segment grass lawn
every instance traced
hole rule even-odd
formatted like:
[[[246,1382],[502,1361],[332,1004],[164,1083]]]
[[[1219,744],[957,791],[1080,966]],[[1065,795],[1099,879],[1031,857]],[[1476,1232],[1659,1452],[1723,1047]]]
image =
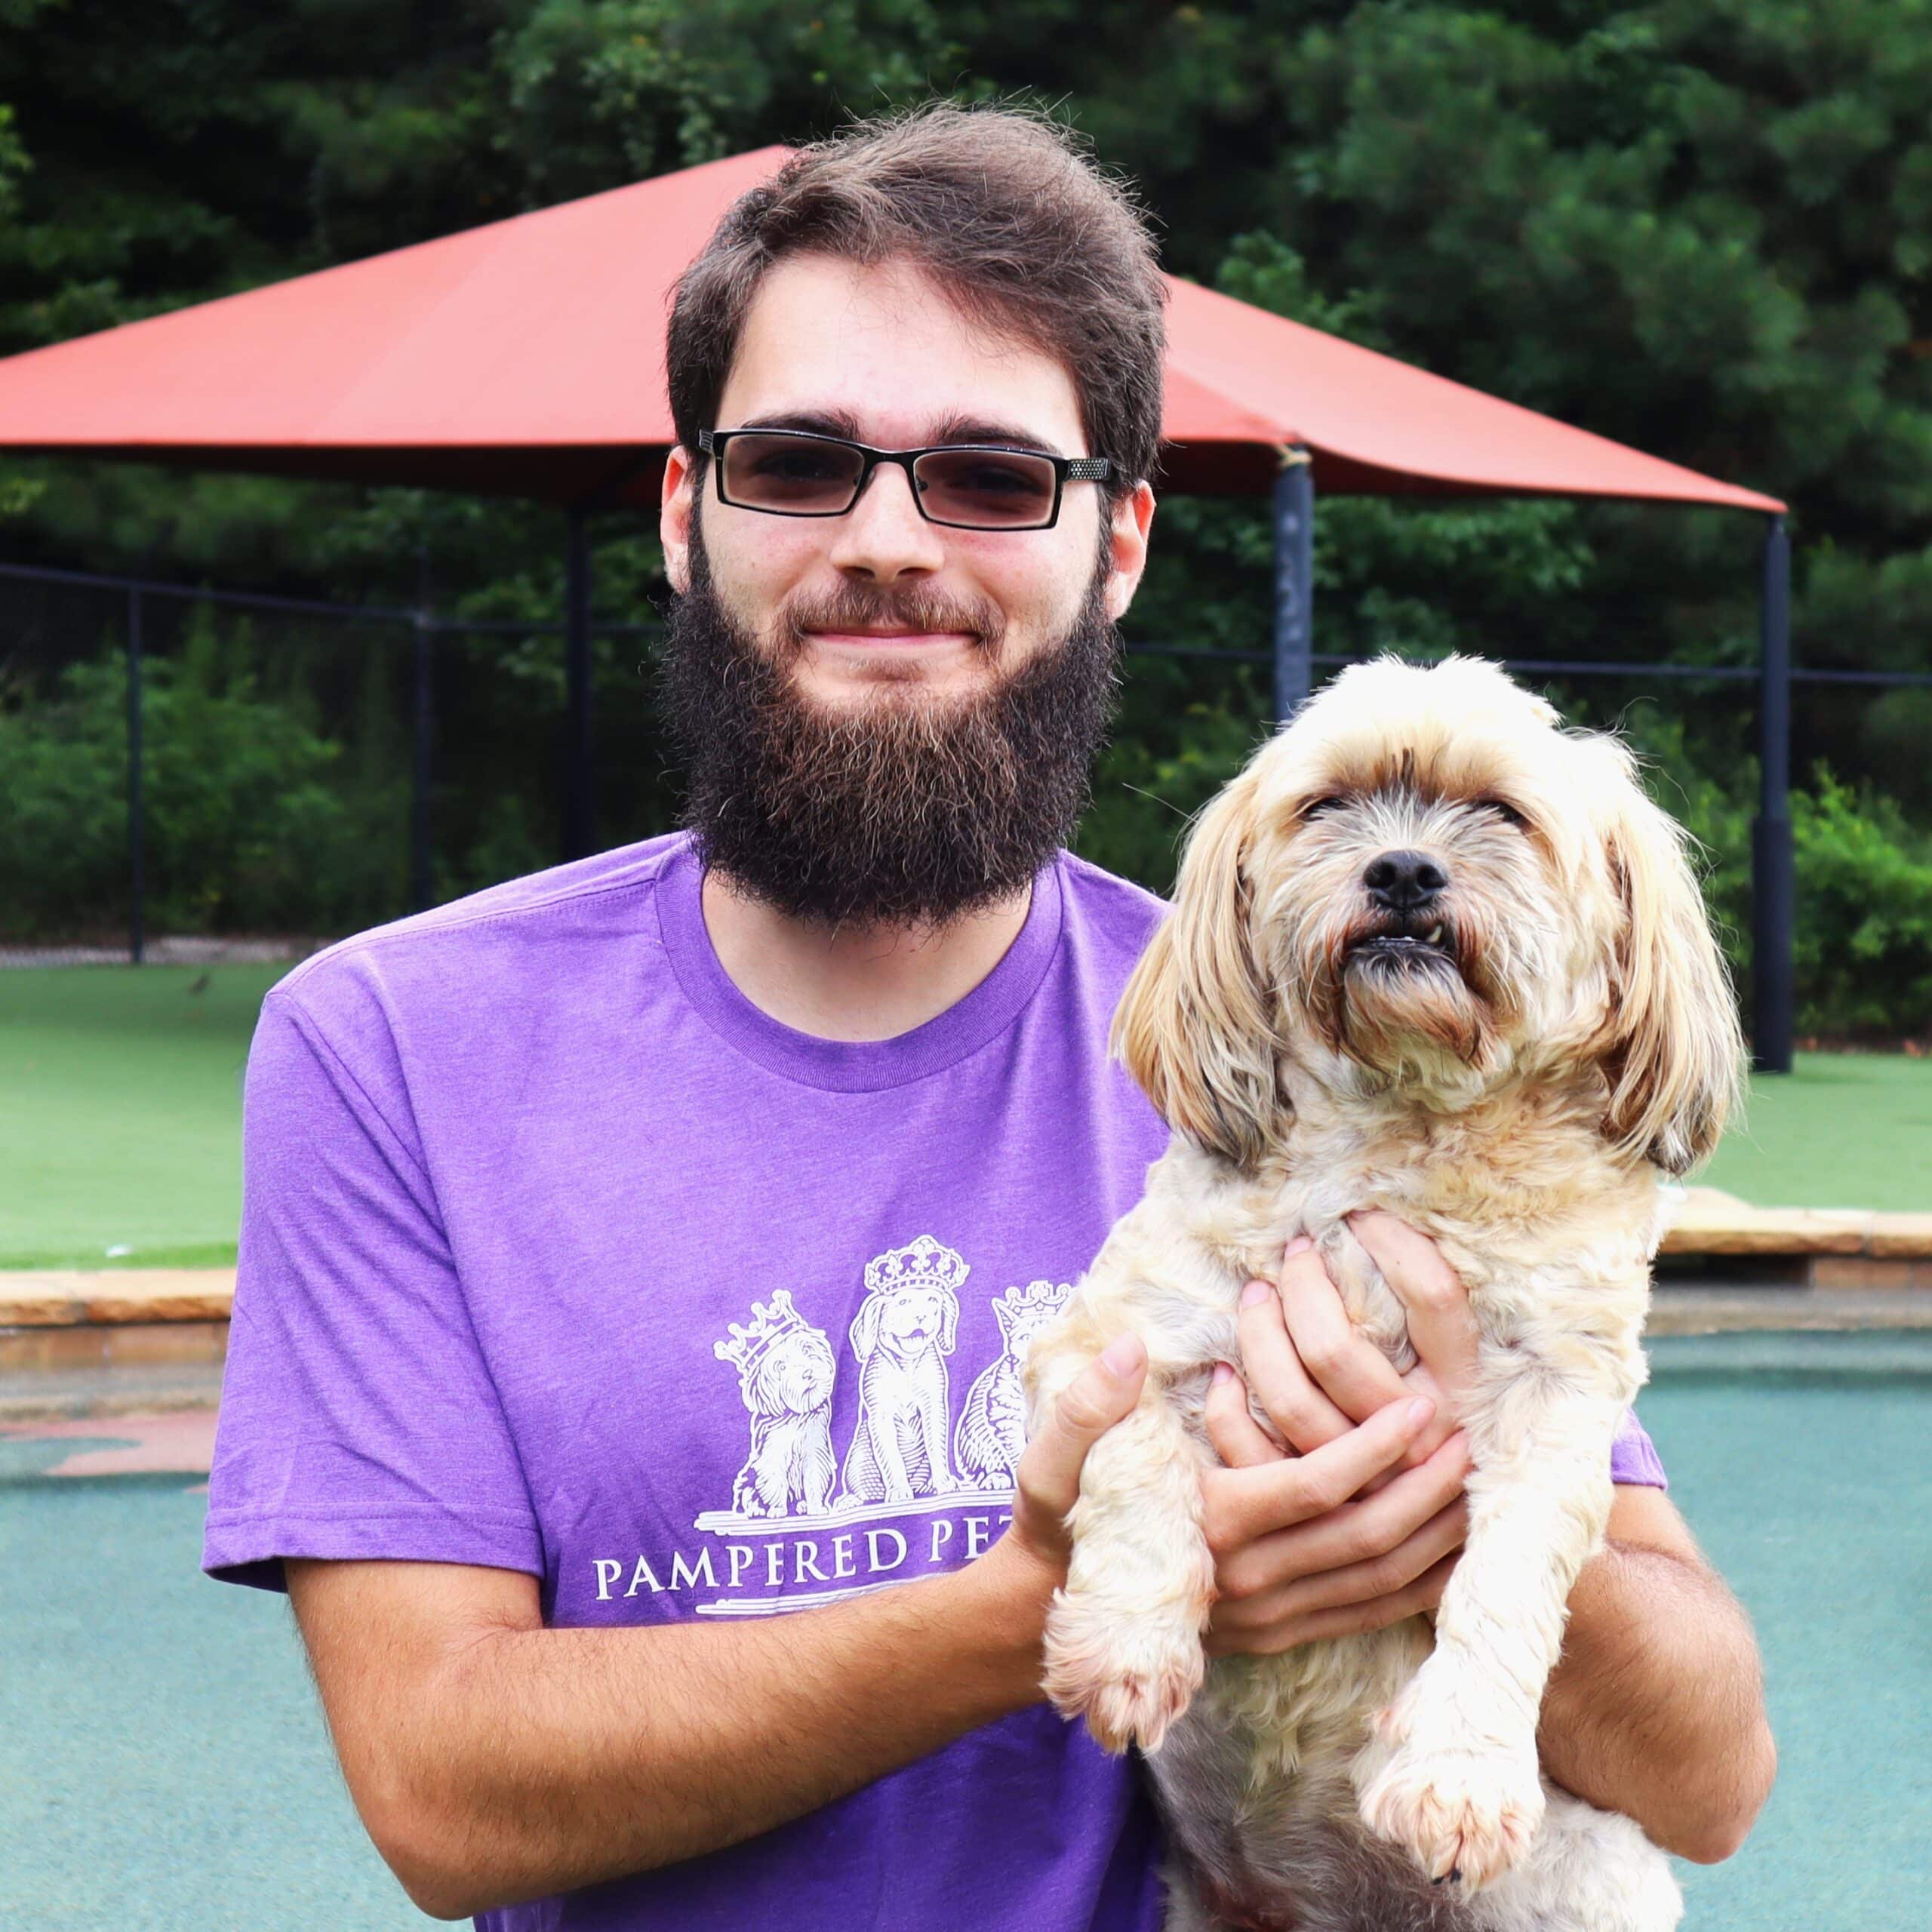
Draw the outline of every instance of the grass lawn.
[[[1888,1211],[1932,1212],[1932,1059],[1893,1055],[1799,1054],[1791,1075],[1754,1076],[1745,1119],[1732,1128],[1709,1168],[1694,1178],[1763,1207],[1850,1208]]]
[[[0,1267],[214,1265],[232,1262],[239,1199],[238,1140],[242,1071],[260,998],[285,966],[0,970]],[[1748,1116],[1701,1179],[1758,1204],[1932,1211],[1932,1059],[1801,1054],[1792,1076],[1755,1079]]]
[[[238,964],[207,968],[88,967],[0,971],[0,1267],[218,1265],[232,1262],[240,1195],[239,1138],[242,1072],[262,995],[288,967]]]

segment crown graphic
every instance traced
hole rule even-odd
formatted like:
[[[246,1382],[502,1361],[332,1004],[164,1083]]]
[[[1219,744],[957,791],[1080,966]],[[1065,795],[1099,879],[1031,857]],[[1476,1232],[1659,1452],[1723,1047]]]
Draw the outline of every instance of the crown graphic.
[[[1056,1284],[1048,1280],[1035,1280],[1023,1287],[1009,1285],[1001,1299],[1011,1308],[1017,1311],[1044,1304],[1057,1306],[1071,1293],[1070,1284]]]
[[[731,1361],[738,1368],[742,1379],[749,1379],[769,1349],[785,1337],[801,1331],[811,1332],[811,1325],[792,1306],[789,1290],[776,1290],[769,1304],[752,1303],[752,1320],[746,1326],[729,1324],[730,1339],[714,1343],[714,1354],[718,1359]]]
[[[905,1247],[882,1254],[868,1263],[864,1272],[864,1283],[869,1293],[884,1294],[905,1287],[932,1287],[953,1294],[963,1284],[971,1268],[959,1254],[930,1235],[922,1235]]]

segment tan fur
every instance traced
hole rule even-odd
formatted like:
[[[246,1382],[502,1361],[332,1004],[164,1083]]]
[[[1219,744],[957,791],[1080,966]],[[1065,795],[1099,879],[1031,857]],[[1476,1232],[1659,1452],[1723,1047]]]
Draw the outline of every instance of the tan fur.
[[[1663,1858],[1638,1832],[1543,1783],[1535,1729],[1571,1588],[1607,1520],[1611,1438],[1645,1375],[1640,1340],[1661,1220],[1657,1183],[1711,1151],[1739,1085],[1742,1048],[1726,978],[1676,827],[1641,794],[1628,753],[1613,740],[1561,729],[1552,709],[1481,661],[1453,659],[1424,671],[1387,660],[1344,672],[1202,814],[1183,860],[1173,914],[1134,974],[1115,1022],[1117,1051],[1176,1131],[1173,1143],[1027,1367],[1035,1418],[1110,1339],[1131,1329],[1147,1345],[1150,1373],[1140,1408],[1090,1452],[1074,1515],[1072,1568],[1048,1626],[1047,1687],[1109,1748],[1145,1747],[1200,1890],[1187,1923],[1215,1924],[1209,1907],[1309,1932],[1401,1924],[1487,1932],[1665,1932],[1681,1909]],[[1435,1240],[1466,1286],[1481,1331],[1478,1378],[1461,1418],[1472,1443],[1470,1533],[1435,1620],[1204,1667],[1201,1643],[1214,1589],[1197,1478],[1212,1459],[1201,1419],[1209,1370],[1237,1355],[1236,1297],[1247,1278],[1276,1277],[1292,1235],[1314,1238],[1356,1324],[1400,1367],[1413,1364],[1402,1310],[1343,1218],[1364,1208],[1387,1208]],[[1438,904],[1453,958],[1361,946],[1386,924],[1361,876],[1379,854],[1423,851],[1449,875]]]

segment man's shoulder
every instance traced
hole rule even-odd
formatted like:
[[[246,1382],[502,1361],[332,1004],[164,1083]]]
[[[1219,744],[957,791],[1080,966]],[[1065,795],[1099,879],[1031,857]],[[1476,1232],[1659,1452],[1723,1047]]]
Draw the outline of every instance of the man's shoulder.
[[[561,994],[574,959],[601,955],[609,943],[656,940],[651,898],[666,866],[688,844],[688,834],[675,833],[614,849],[494,885],[422,912],[349,936],[309,956],[278,983],[269,997],[324,1025],[376,1004],[386,1008],[420,989],[441,1006],[469,1000],[499,1008],[527,994],[534,974]]]
[[[1071,852],[1063,852],[1060,861],[1069,925],[1076,925],[1089,943],[1137,959],[1170,909],[1168,903],[1135,882],[1114,874]]]

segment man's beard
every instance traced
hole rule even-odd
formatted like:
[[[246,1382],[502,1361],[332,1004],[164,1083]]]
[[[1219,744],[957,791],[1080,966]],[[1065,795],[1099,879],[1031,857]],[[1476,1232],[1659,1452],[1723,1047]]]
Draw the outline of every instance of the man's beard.
[[[786,915],[832,926],[903,927],[943,923],[1017,895],[1070,838],[1088,801],[1091,764],[1104,741],[1118,690],[1118,635],[1104,611],[1105,568],[1097,566],[1078,615],[1066,635],[1010,673],[998,668],[1004,620],[991,602],[947,598],[924,586],[892,591],[851,582],[829,596],[788,600],[777,614],[773,654],[767,656],[718,600],[697,528],[692,530],[690,591],[676,601],[668,625],[661,671],[663,712],[689,774],[685,817],[705,866]],[[800,691],[791,667],[810,646],[809,631],[888,628],[968,633],[993,667],[990,681],[964,698],[931,698],[913,678],[881,681],[876,694],[851,706],[823,706]]]

